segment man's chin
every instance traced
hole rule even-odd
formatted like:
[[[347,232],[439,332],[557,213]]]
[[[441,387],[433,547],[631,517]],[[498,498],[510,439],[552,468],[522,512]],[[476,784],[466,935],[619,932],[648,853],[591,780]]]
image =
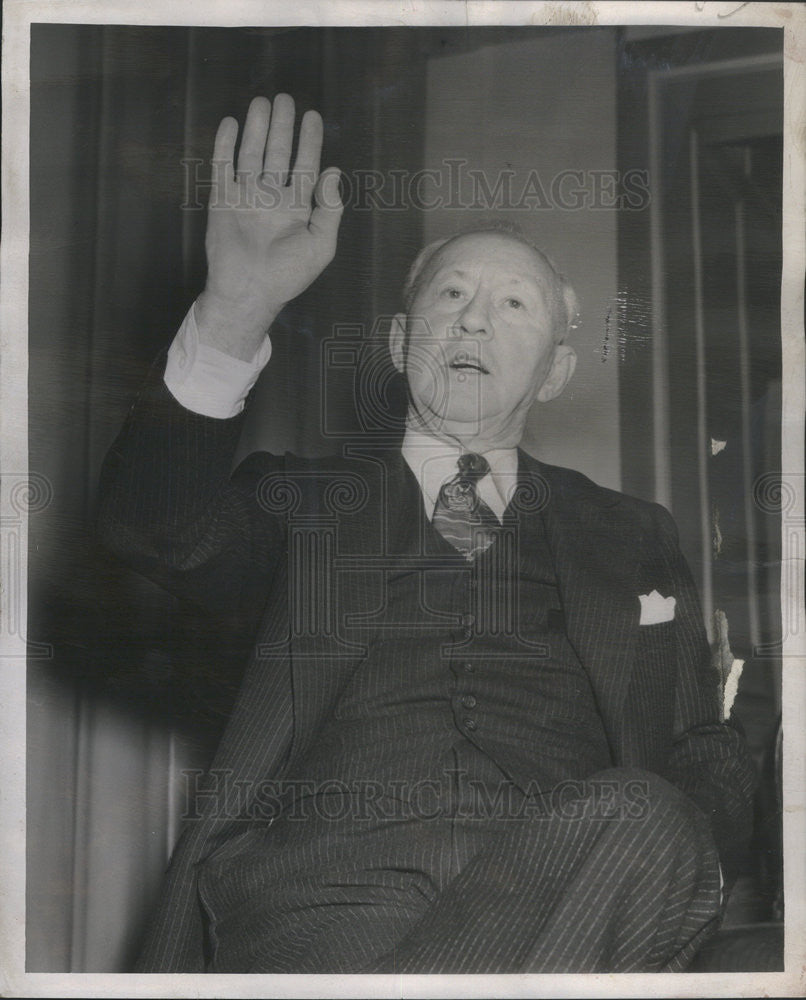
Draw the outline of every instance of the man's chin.
[[[428,404],[410,409],[408,421],[411,425],[418,425],[434,434],[456,440],[484,439],[497,437],[497,431],[507,429],[511,422],[508,416],[502,419],[502,406],[491,406],[492,401],[479,398],[478,394],[469,394],[452,393],[449,398],[439,401],[445,405],[434,406],[433,400],[429,400]]]
[[[469,393],[465,394],[452,393],[445,406],[441,408],[437,416],[446,426],[453,425],[462,428],[467,432],[478,432],[494,420],[493,416],[488,412],[490,408],[478,394]]]
[[[486,433],[490,428],[490,422],[479,416],[478,411],[465,410],[460,407],[441,414],[432,414],[427,422],[428,426],[433,432],[452,439],[467,440],[486,437]]]

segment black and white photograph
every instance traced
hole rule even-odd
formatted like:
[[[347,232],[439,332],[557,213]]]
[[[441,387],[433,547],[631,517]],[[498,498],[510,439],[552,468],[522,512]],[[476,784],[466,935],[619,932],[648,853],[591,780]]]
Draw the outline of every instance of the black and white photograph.
[[[654,996],[800,995],[805,985],[803,452],[804,352],[804,8],[791,3],[340,4],[238,3],[75,5],[18,1],[5,4],[3,53],[2,462],[3,868],[3,993],[23,996]]]

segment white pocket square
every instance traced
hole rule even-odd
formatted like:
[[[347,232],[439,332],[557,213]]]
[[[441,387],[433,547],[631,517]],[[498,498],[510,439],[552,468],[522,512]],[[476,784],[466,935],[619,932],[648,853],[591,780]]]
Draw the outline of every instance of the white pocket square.
[[[676,600],[672,595],[664,599],[657,590],[653,590],[650,594],[639,595],[641,607],[639,625],[650,625],[670,621],[674,619]]]

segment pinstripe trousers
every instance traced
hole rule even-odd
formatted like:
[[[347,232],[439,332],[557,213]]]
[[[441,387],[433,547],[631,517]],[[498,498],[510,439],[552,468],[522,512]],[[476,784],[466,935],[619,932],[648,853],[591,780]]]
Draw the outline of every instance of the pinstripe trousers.
[[[534,822],[507,824],[441,894],[432,910],[391,950],[371,966],[371,970],[404,973],[609,972],[680,971],[686,967],[703,942],[717,929],[720,909],[719,861],[706,818],[684,795],[660,777],[639,769],[613,768],[586,782],[588,793]]]
[[[396,824],[395,829],[352,831],[355,853],[317,864],[315,851],[300,852],[297,873],[250,897],[229,873],[222,881],[230,900],[201,892],[208,909],[228,910],[237,920],[222,937],[211,971],[278,973],[407,973],[630,972],[683,970],[718,924],[721,900],[718,858],[706,817],[689,799],[662,778],[640,769],[610,768],[583,782],[566,783],[560,793],[500,819]]]

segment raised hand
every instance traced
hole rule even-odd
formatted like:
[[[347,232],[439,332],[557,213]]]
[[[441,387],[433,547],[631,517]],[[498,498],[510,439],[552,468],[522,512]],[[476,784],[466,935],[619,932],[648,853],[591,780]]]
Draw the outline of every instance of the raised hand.
[[[308,287],[334,257],[343,207],[339,195],[339,171],[333,167],[319,174],[322,139],[322,119],[316,111],[306,111],[301,123],[296,160],[290,170],[295,114],[293,98],[280,93],[272,103],[262,96],[252,100],[246,117],[236,169],[234,165],[234,149],[238,131],[237,121],[229,116],[222,120],[215,139],[213,182],[209,201],[206,246],[208,273],[205,289],[196,303],[196,316],[201,340],[235,357],[251,360],[279,310]]]

